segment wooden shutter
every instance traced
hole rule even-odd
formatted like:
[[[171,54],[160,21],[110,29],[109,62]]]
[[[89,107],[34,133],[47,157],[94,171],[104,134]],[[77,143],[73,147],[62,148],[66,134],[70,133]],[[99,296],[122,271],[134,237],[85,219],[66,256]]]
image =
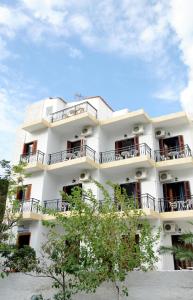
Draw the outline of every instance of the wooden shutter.
[[[25,191],[25,199],[23,200],[30,200],[31,196],[31,192],[32,184],[30,184],[26,186]]]
[[[135,196],[138,207],[139,208],[141,208],[141,183],[140,182],[136,182],[135,185]]]
[[[184,149],[184,140],[183,135],[179,135],[178,137],[179,149],[181,151],[185,150]]]
[[[164,139],[159,139],[159,144],[160,154],[163,155],[164,155]]]
[[[137,156],[139,156],[140,155],[139,150],[140,152],[139,145],[139,137],[138,136],[134,136],[134,142],[135,150],[139,151],[137,152]]]
[[[23,152],[22,153],[23,155],[27,154],[27,144],[24,143],[23,146]]]
[[[164,199],[168,199],[169,195],[168,186],[169,185],[165,183],[164,185],[163,183],[163,195]]]
[[[67,141],[67,150],[69,150],[69,153],[72,147],[72,145],[71,141]]]
[[[32,153],[32,154],[36,154],[37,148],[37,140],[35,140],[34,142],[33,140]]]
[[[17,187],[16,194],[16,200],[21,200],[21,188],[19,187]]]
[[[184,184],[184,189],[185,199],[190,199],[191,198],[191,194],[190,185],[189,181],[185,181]]]
[[[116,154],[120,154],[121,152],[122,145],[122,141],[115,141],[115,150]]]

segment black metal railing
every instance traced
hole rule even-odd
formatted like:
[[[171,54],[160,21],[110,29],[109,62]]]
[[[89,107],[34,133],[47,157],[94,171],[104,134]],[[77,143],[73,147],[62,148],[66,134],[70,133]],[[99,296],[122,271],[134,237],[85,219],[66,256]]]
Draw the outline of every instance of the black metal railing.
[[[24,154],[20,155],[20,162],[26,163],[30,163],[39,162],[43,164],[45,155],[42,151],[38,150],[37,151]]]
[[[39,211],[40,206],[39,205],[40,201],[39,200],[35,198],[31,198],[30,200],[24,200],[19,203],[19,211],[23,213],[24,212],[29,212],[38,213]]]
[[[193,210],[193,195],[189,196],[191,197],[186,197],[184,196],[180,197],[176,197],[172,199],[170,198],[159,198],[158,203],[159,208],[159,212],[163,212],[180,211],[189,210]]]
[[[99,154],[100,159],[100,163],[104,163],[119,160],[126,159],[139,156],[149,156],[147,157],[151,158],[151,148],[145,143],[141,143],[143,144],[139,144],[125,147],[119,148],[115,150],[106,151],[104,152],[100,152],[100,156]]]
[[[126,200],[124,204],[124,206],[128,204],[128,205],[131,204],[137,209],[145,209],[147,208],[155,211],[156,209],[155,202],[155,198],[151,195],[147,193],[143,194],[140,194],[136,196],[131,197],[127,197],[129,198],[124,200]],[[112,201],[113,206],[114,204],[117,211],[122,211],[122,208],[120,203],[118,203],[114,198]],[[104,200],[99,200],[99,207],[101,207],[101,209],[104,202]]]
[[[175,147],[171,147],[166,150],[166,149],[159,150],[155,150],[154,154],[155,156],[155,160],[156,162],[161,161],[169,160],[173,159],[177,159],[181,158],[188,157],[192,156],[192,152],[189,146],[187,145],[183,146],[185,147],[178,147],[180,146]]]
[[[71,117],[75,115],[76,115],[87,112],[91,114],[96,118],[97,118],[97,111],[95,107],[91,105],[88,101],[85,101],[85,102],[69,107],[51,114],[50,115],[50,121],[53,122],[54,122]]]
[[[69,203],[68,202],[61,199],[54,199],[50,200],[44,200],[43,205],[43,206],[45,210],[46,213],[46,209],[49,209],[58,211],[63,212],[71,210],[71,207]]]
[[[86,156],[95,161],[95,157],[96,151],[93,150],[93,149],[86,145],[81,146],[77,147],[76,147],[65,150],[59,152],[53,153],[48,155],[48,163],[49,165],[61,162]]]

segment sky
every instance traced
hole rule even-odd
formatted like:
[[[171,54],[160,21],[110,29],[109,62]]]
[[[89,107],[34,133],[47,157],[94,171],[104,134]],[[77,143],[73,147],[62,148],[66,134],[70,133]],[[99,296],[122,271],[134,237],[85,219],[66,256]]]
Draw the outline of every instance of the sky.
[[[183,110],[193,114],[193,0],[187,0],[27,0],[0,0],[0,159],[10,159],[13,150],[16,128],[23,122],[26,105],[47,97],[59,96],[68,101],[74,101],[76,93],[86,96],[100,95],[116,110],[127,108],[134,110],[143,108],[151,117]]]

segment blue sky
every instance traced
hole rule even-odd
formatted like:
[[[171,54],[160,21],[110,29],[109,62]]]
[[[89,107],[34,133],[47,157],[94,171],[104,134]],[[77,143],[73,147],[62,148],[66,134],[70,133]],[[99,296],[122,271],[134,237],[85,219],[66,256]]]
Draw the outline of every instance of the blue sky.
[[[166,114],[184,109],[189,113],[193,112],[193,20],[192,16],[193,6],[193,0],[137,0],[14,0],[1,0],[0,5],[0,143],[0,158],[10,159],[14,143],[14,137],[17,126],[21,123],[24,116],[25,107],[29,104],[47,96],[60,96],[69,101],[73,101],[75,93],[80,93],[84,96],[101,95],[116,110],[128,107],[131,111],[142,107],[152,116]]]

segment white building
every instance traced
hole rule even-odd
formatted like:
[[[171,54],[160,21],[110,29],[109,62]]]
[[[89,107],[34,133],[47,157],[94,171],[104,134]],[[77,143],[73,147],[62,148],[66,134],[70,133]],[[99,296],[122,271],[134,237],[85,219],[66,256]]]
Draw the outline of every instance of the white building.
[[[81,184],[84,189],[92,189],[98,199],[101,199],[100,191],[88,180],[90,177],[104,184],[107,179],[120,184],[127,190],[128,195],[134,195],[139,207],[143,209],[152,224],[163,228],[160,241],[161,245],[170,245],[178,243],[179,235],[192,227],[189,223],[193,216],[193,197],[191,191],[193,191],[193,159],[192,155],[193,145],[193,122],[185,112],[181,112],[154,118],[149,117],[143,110],[131,111],[126,110],[114,111],[100,96],[86,98],[80,101],[68,103],[60,98],[51,98],[43,100],[32,105],[28,108],[25,120],[18,132],[14,163],[18,163],[20,160],[28,162],[26,169],[33,175],[25,180],[25,194],[18,192],[17,199],[24,199],[23,210],[23,226],[18,228],[18,244],[29,244],[38,251],[42,238],[42,228],[41,221],[45,216],[36,210],[36,202],[46,207],[55,208],[61,211],[69,210],[68,204],[62,202],[60,191],[64,190],[69,193],[74,185]],[[158,265],[159,270],[190,267],[190,265],[183,265],[170,255],[160,257]]]

